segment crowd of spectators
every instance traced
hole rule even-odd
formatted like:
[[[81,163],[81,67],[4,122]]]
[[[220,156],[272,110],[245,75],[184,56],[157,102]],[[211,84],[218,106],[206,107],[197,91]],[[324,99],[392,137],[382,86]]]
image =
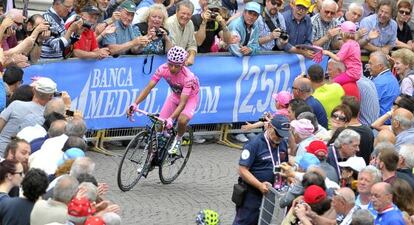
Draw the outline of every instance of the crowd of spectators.
[[[34,78],[31,84],[23,89],[21,83],[23,71],[17,67],[10,67],[5,74],[8,88],[13,95],[7,98],[7,106],[0,114],[1,159],[0,164],[0,218],[1,224],[37,224],[41,225],[50,224],[97,224],[116,225],[121,224],[120,207],[104,198],[109,186],[104,183],[98,183],[94,175],[95,163],[84,154],[88,147],[85,139],[86,125],[80,112],[70,110],[71,103],[70,96],[64,91],[58,93],[57,84],[49,78],[43,77]]]
[[[413,96],[401,93],[397,78],[391,74],[387,57],[381,50],[370,54],[369,63],[377,65],[369,70],[374,80],[368,79],[364,81],[369,88],[364,89],[357,85],[353,86],[359,94],[358,98],[346,91],[344,87],[334,82],[333,70],[329,71],[326,80],[324,69],[319,65],[315,64],[308,68],[307,74],[296,78],[292,87],[293,93],[288,105],[288,116],[277,112],[282,108],[277,108],[276,114],[267,118],[269,122],[264,122],[265,132],[245,145],[239,163],[240,183],[247,186],[247,193],[243,204],[236,207],[236,217],[233,224],[251,224],[259,218],[257,201],[261,200],[252,196],[260,196],[268,192],[268,184],[281,190],[280,207],[287,207],[288,213],[281,224],[382,224],[413,224],[414,215],[412,211],[414,203],[402,196],[409,198],[414,194],[414,135]],[[308,91],[312,95],[328,116],[329,122],[325,127],[321,125],[315,113],[314,106],[303,99],[309,98]],[[275,173],[282,175],[285,179],[285,188],[279,188],[276,178],[265,177]],[[371,106],[364,109],[360,107],[367,100]],[[281,167],[280,172],[274,172],[274,166]],[[256,127],[250,124],[243,129],[250,129]],[[259,147],[267,142],[269,147]],[[275,101],[282,100],[276,96]],[[275,138],[270,134],[276,132]],[[242,216],[248,213],[251,217]],[[323,96],[319,101],[318,95]],[[338,62],[330,61],[329,64]],[[362,110],[367,110],[363,115]]]

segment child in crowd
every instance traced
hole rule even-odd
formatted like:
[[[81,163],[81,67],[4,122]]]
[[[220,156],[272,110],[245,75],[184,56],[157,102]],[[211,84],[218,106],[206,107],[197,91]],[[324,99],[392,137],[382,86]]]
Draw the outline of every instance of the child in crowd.
[[[337,61],[344,63],[345,67],[345,71],[339,75],[334,78],[334,81],[342,85],[347,84],[345,83],[355,82],[360,79],[362,72],[362,67],[360,46],[356,40],[356,26],[353,22],[347,21],[340,25],[341,31],[341,36],[344,43],[337,54],[335,54],[327,50],[323,50],[323,54],[327,55],[331,58]]]
[[[241,127],[242,130],[246,130],[246,131],[258,128],[263,127],[265,122],[270,120],[276,115],[283,115],[287,117],[288,117],[288,107],[289,103],[292,98],[292,96],[289,92],[285,91],[281,91],[281,92],[273,94],[272,97],[275,101],[276,112],[272,115],[268,114],[270,113],[265,113],[264,117],[257,122],[253,124],[246,122],[246,124]]]

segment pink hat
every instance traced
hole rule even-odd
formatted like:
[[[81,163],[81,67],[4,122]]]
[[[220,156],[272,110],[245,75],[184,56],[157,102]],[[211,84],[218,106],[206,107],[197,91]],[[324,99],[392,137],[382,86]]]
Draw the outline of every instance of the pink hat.
[[[283,106],[287,106],[292,99],[292,95],[289,92],[285,91],[281,91],[278,93],[276,93],[272,95],[272,98],[281,105]]]
[[[353,22],[349,21],[346,21],[342,23],[340,27],[342,32],[349,33],[355,33],[356,31],[356,26]]]
[[[292,120],[290,124],[292,128],[294,128],[295,133],[299,134],[299,135],[308,137],[313,134],[314,130],[314,127],[310,120],[306,119],[302,119],[298,120]]]

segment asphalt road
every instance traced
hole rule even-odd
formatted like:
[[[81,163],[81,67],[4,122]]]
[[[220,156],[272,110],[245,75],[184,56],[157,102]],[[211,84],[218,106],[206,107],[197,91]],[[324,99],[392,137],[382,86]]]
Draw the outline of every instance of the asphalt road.
[[[232,187],[237,179],[237,164],[241,151],[216,144],[203,144],[199,145],[195,144],[189,160],[186,167],[182,173],[172,184],[164,185],[160,182],[157,169],[151,172],[147,178],[142,178],[139,182],[131,191],[123,192],[118,188],[116,181],[116,174],[121,157],[107,156],[89,151],[88,155],[96,162],[96,177],[99,182],[106,182],[111,186],[106,198],[120,205],[122,209],[122,225],[188,225],[195,224],[195,219],[198,211],[207,208],[215,210],[219,213],[223,225],[227,225],[232,223],[235,213],[235,208],[231,200]],[[121,155],[123,152],[119,146],[110,146],[109,149],[116,153]]]

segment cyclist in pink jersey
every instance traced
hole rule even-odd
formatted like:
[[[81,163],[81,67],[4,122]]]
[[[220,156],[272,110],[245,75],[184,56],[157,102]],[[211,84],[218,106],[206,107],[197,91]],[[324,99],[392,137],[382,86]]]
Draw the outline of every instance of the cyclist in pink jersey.
[[[136,109],[138,104],[139,104],[145,99],[161,78],[165,79],[171,88],[172,92],[167,98],[160,112],[160,118],[165,119],[167,128],[172,128],[174,120],[177,120],[177,135],[171,147],[168,151],[169,154],[178,154],[181,146],[181,140],[187,125],[193,116],[198,103],[199,83],[198,79],[184,64],[188,54],[185,49],[178,46],[175,46],[169,50],[167,55],[168,61],[160,66],[152,77],[149,83],[127,110],[127,115],[132,116],[131,109]]]

